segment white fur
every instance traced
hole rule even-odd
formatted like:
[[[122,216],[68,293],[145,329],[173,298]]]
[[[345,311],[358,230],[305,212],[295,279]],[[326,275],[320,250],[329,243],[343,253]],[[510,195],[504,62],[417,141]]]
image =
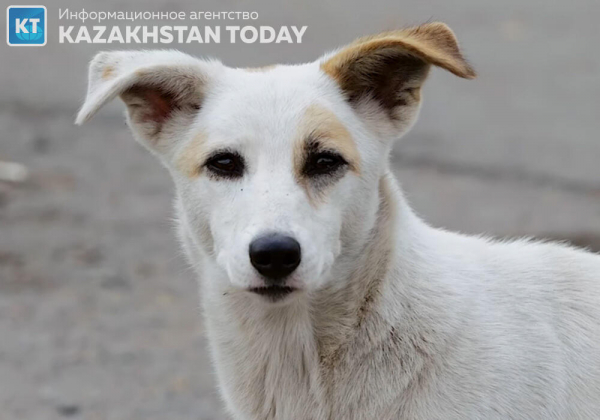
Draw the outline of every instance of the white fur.
[[[416,117],[418,104],[411,108],[404,126],[393,125],[368,101],[353,109],[346,101],[335,82],[321,70],[319,61],[301,66],[281,66],[263,73],[228,68],[217,62],[200,61],[172,51],[103,53],[91,63],[90,91],[77,121],[82,123],[105,103],[139,81],[134,71],[155,68],[174,76],[168,82],[163,76],[144,76],[158,85],[169,83],[177,93],[178,77],[196,77],[204,82],[202,108],[197,114],[177,114],[155,135],[129,118],[136,137],[157,155],[173,175],[177,191],[176,209],[182,243],[199,276],[208,335],[223,399],[234,419],[405,419],[409,420],[454,419],[600,419],[600,256],[566,246],[525,240],[502,242],[452,233],[430,227],[411,211],[386,163],[392,142],[410,127]],[[315,206],[293,176],[293,140],[304,110],[314,103],[333,112],[352,135],[361,158],[360,175],[349,172],[327,191],[327,197]],[[272,303],[246,290],[262,282],[246,256],[251,239],[267,231],[287,232],[302,245],[303,260],[289,282],[302,289],[281,303]],[[206,149],[234,148],[244,155],[249,170],[242,180],[227,181],[185,176],[175,163],[200,133]],[[102,80],[102,67],[113,63],[118,75]]]

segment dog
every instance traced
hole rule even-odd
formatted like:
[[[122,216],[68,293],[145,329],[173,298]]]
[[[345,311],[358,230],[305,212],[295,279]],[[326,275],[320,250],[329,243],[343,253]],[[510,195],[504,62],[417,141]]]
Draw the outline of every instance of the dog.
[[[432,65],[469,80],[476,73],[463,56],[451,28],[436,22],[362,38],[309,64],[230,69],[216,60],[201,60],[176,51],[101,52],[90,63],[88,93],[75,123],[87,122],[105,103],[119,96],[127,106],[126,118],[135,138],[161,161],[174,179],[179,238],[193,267],[197,271],[211,352],[225,405],[234,419],[364,420],[368,419],[447,420],[484,419],[600,419],[600,256],[565,245],[524,240],[500,241],[454,233],[429,226],[412,211],[390,171],[388,156],[393,143],[411,128],[419,112],[422,86]]]

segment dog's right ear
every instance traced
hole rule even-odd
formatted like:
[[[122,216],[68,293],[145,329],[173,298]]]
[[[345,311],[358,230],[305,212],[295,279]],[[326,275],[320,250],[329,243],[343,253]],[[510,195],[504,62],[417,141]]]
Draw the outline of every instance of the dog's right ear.
[[[132,51],[101,52],[90,62],[88,91],[85,101],[76,118],[76,124],[81,124],[89,119],[105,104],[118,95],[127,106],[129,125],[137,139],[152,150],[160,153],[166,151],[179,134],[189,126],[201,106],[207,85],[215,74],[222,66],[219,62],[198,60],[179,51]]]
[[[423,25],[361,38],[332,54],[326,56],[320,60],[321,69],[329,76],[336,81],[349,102],[357,109],[366,104],[375,105],[367,108],[368,115],[381,111],[395,124],[406,125],[417,116],[415,112],[420,102],[420,89],[426,78],[431,64],[440,67],[462,78],[471,79],[476,76],[475,72],[463,56],[459,48],[457,39],[451,29],[443,23],[435,22]]]

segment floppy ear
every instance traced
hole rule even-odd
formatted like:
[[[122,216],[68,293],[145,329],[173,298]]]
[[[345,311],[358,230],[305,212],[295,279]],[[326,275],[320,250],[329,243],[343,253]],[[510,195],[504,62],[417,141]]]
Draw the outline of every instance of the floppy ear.
[[[201,106],[206,87],[213,73],[220,67],[220,63],[202,61],[177,51],[149,51],[131,52],[127,51],[101,52],[90,62],[88,91],[85,101],[76,118],[76,124],[81,124],[89,119],[105,104],[117,96],[127,105],[128,123],[137,139],[153,150],[160,152],[165,151],[175,139],[176,135],[189,126]]]
[[[358,108],[364,101],[378,104],[387,114],[393,122],[398,122],[417,113],[405,108],[417,108],[420,100],[420,88],[424,81],[432,64],[445,69],[462,78],[472,79],[477,75],[461,54],[455,35],[447,25],[437,22],[396,31],[387,32],[372,36],[362,38],[321,60],[321,69],[335,80],[339,85],[351,104]]]

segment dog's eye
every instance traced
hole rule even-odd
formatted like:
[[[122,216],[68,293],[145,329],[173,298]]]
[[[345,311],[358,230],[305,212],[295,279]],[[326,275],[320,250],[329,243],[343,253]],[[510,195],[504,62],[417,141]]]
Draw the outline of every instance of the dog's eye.
[[[239,154],[228,152],[223,152],[215,155],[207,160],[205,165],[208,170],[217,175],[230,178],[237,178],[243,176],[244,166],[243,158]]]
[[[322,152],[320,153],[310,154],[306,162],[304,169],[305,174],[310,176],[331,174],[347,164],[347,163],[339,154],[332,152]]]

